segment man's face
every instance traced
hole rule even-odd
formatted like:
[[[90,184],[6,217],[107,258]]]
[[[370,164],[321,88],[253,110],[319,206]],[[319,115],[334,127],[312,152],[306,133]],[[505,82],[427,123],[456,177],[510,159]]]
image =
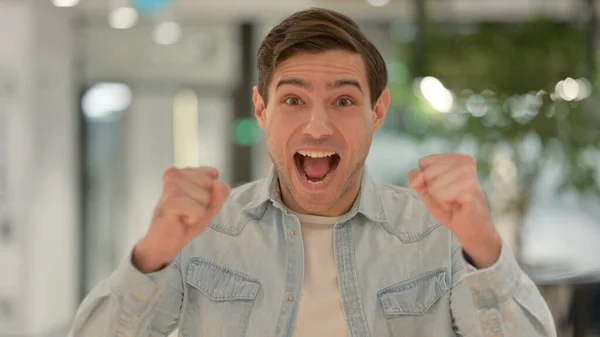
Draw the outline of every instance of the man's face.
[[[346,212],[356,197],[359,189],[364,165],[371,143],[373,134],[383,122],[389,103],[389,91],[385,90],[374,108],[372,107],[366,71],[362,57],[358,54],[335,50],[317,54],[302,53],[290,57],[276,68],[269,84],[267,105],[254,88],[254,101],[258,122],[265,132],[268,150],[280,178],[283,201],[294,211],[309,214],[336,216]]]

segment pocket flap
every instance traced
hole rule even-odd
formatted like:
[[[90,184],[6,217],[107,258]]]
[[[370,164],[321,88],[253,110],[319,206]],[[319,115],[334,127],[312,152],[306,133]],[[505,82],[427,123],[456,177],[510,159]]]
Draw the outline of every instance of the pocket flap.
[[[259,289],[259,282],[249,276],[237,271],[224,267],[220,266],[213,262],[208,260],[195,258],[190,261],[187,272],[186,278],[186,282],[192,286],[198,289],[215,301],[240,300],[255,300]]]
[[[401,315],[419,315],[424,313],[440,298],[448,291],[445,269],[437,269],[393,285],[379,291],[378,296],[381,302],[384,312],[386,316]]]

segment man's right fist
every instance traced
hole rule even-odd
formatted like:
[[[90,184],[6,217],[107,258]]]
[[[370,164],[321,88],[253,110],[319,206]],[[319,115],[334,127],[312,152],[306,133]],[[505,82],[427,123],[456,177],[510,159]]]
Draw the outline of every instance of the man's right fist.
[[[231,191],[228,185],[218,180],[219,173],[216,169],[207,167],[182,169],[172,168],[165,171],[163,177],[163,188],[161,197],[155,209],[150,227],[146,235],[135,247],[132,260],[134,266],[142,272],[147,273],[159,270],[172,262],[183,248],[194,238],[204,231],[212,219],[220,210]]]

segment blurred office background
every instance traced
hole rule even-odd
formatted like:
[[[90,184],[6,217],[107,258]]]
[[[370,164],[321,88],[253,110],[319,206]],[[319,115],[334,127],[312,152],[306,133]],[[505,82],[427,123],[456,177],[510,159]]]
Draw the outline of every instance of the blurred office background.
[[[376,135],[367,164],[378,182],[405,184],[406,174],[423,155],[456,150],[476,156],[499,230],[549,301],[561,336],[600,336],[600,102],[597,88],[600,83],[598,2],[593,0],[63,0],[0,0],[0,336],[65,336],[79,302],[88,291],[115,268],[145,231],[160,192],[162,171],[171,165],[205,165],[218,167],[224,180],[235,186],[264,175],[270,164],[251,107],[251,88],[256,80],[254,54],[262,38],[275,23],[295,10],[316,6],[339,10],[355,18],[388,60],[393,104],[384,128]]]

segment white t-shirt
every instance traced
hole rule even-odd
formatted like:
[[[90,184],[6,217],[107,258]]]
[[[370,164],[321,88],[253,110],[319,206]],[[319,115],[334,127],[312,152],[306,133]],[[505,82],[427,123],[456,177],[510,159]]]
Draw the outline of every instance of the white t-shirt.
[[[337,280],[337,270],[335,262],[333,244],[333,228],[338,218],[312,216],[297,214],[302,226],[302,237],[304,246],[305,266],[304,279],[293,336],[298,337],[318,337],[322,336],[333,337],[349,337],[349,332],[347,322],[342,307],[342,303]]]

